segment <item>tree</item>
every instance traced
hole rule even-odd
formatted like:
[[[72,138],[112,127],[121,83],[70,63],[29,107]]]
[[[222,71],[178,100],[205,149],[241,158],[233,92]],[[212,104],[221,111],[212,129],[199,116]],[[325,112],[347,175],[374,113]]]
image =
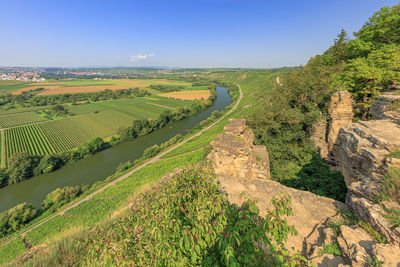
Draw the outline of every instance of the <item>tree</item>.
[[[10,159],[8,168],[9,172],[9,183],[11,184],[19,182],[24,180],[33,176],[33,172],[36,166],[38,165],[40,158],[39,156],[32,156],[26,153],[17,153],[19,154],[14,154]]]
[[[341,78],[353,94],[358,104],[362,109],[362,119],[366,119],[369,108],[374,99],[379,95],[382,90],[386,89],[392,85],[400,82],[400,46],[396,44],[387,44],[378,49],[371,51],[367,57],[360,57],[350,60]]]
[[[343,28],[341,32],[334,41],[334,45],[329,48],[325,53],[326,54],[331,56],[332,64],[337,64],[348,59],[349,53],[348,47],[349,41],[347,34]]]
[[[387,7],[382,8],[382,9],[374,14],[362,28],[362,29],[353,34],[360,39],[365,42],[370,42],[374,44],[379,47],[384,44],[400,43],[400,3],[391,8]]]
[[[34,174],[37,175],[43,174],[44,173],[48,173],[53,171],[56,170],[62,166],[62,160],[58,157],[51,155],[47,155],[42,158],[37,166],[34,170]]]

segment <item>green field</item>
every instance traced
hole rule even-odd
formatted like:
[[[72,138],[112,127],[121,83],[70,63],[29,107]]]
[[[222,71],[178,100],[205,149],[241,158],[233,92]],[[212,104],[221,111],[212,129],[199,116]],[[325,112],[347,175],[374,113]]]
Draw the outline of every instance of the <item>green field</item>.
[[[189,105],[191,101],[185,101],[157,96],[149,97],[137,97],[129,99],[123,99],[67,106],[70,116],[54,120],[50,120],[38,115],[35,111],[30,108],[11,110],[0,112],[0,123],[2,143],[4,147],[1,151],[1,167],[6,166],[8,159],[13,155],[17,153],[26,152],[33,155],[41,155],[57,153],[72,149],[94,138],[99,137],[105,138],[114,135],[119,127],[131,124],[133,120],[145,119],[158,117],[161,113],[167,110],[173,110],[180,107]]]
[[[20,89],[28,86],[33,83],[30,82],[20,81],[16,81],[10,80],[12,81],[6,80],[0,80],[0,94],[11,93]]]

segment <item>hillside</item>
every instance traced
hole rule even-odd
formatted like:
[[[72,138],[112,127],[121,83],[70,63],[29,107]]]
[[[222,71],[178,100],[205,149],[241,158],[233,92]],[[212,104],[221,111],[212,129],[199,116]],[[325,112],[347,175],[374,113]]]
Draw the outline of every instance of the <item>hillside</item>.
[[[397,266],[400,262],[400,234],[399,225],[400,203],[399,152],[400,147],[398,86],[400,82],[400,5],[377,11],[351,40],[343,30],[323,54],[312,57],[304,67],[263,70],[224,70],[207,73],[185,73],[175,76],[177,80],[203,79],[228,88],[233,102],[224,112],[215,113],[184,136],[147,149],[141,159],[120,168],[115,174],[89,188],[66,188],[48,196],[43,205],[50,208],[30,221],[31,211],[29,207],[19,207],[9,214],[18,214],[8,221],[10,226],[26,219],[27,223],[10,234],[6,233],[0,241],[0,263],[12,266],[79,265],[105,265],[266,266],[349,266]]]

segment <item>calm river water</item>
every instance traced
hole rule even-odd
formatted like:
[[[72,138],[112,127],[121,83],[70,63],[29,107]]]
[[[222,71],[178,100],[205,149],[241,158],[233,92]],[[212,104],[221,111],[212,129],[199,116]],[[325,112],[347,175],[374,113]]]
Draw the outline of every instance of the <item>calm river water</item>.
[[[89,158],[83,159],[68,165],[54,172],[38,176],[22,182],[12,185],[0,189],[0,212],[6,210],[24,202],[33,204],[38,208],[48,193],[59,187],[78,185],[84,184],[91,185],[96,182],[103,180],[115,172],[118,165],[129,160],[133,161],[140,158],[145,149],[158,143],[158,145],[179,133],[185,135],[187,131],[203,120],[210,116],[213,111],[218,110],[224,110],[231,102],[231,98],[226,88],[217,87],[217,98],[212,106],[199,114],[178,122],[170,124],[165,127],[147,135],[138,138],[133,141],[123,143],[105,150],[94,155]]]

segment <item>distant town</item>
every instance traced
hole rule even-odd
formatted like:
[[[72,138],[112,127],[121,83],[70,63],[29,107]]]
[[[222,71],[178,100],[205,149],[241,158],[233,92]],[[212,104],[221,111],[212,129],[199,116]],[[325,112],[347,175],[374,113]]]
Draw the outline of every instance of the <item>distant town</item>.
[[[38,68],[27,68],[10,67],[6,68],[0,68],[0,80],[8,80],[25,81],[38,82],[42,82],[46,80],[45,78],[40,76],[40,74],[45,70]]]

